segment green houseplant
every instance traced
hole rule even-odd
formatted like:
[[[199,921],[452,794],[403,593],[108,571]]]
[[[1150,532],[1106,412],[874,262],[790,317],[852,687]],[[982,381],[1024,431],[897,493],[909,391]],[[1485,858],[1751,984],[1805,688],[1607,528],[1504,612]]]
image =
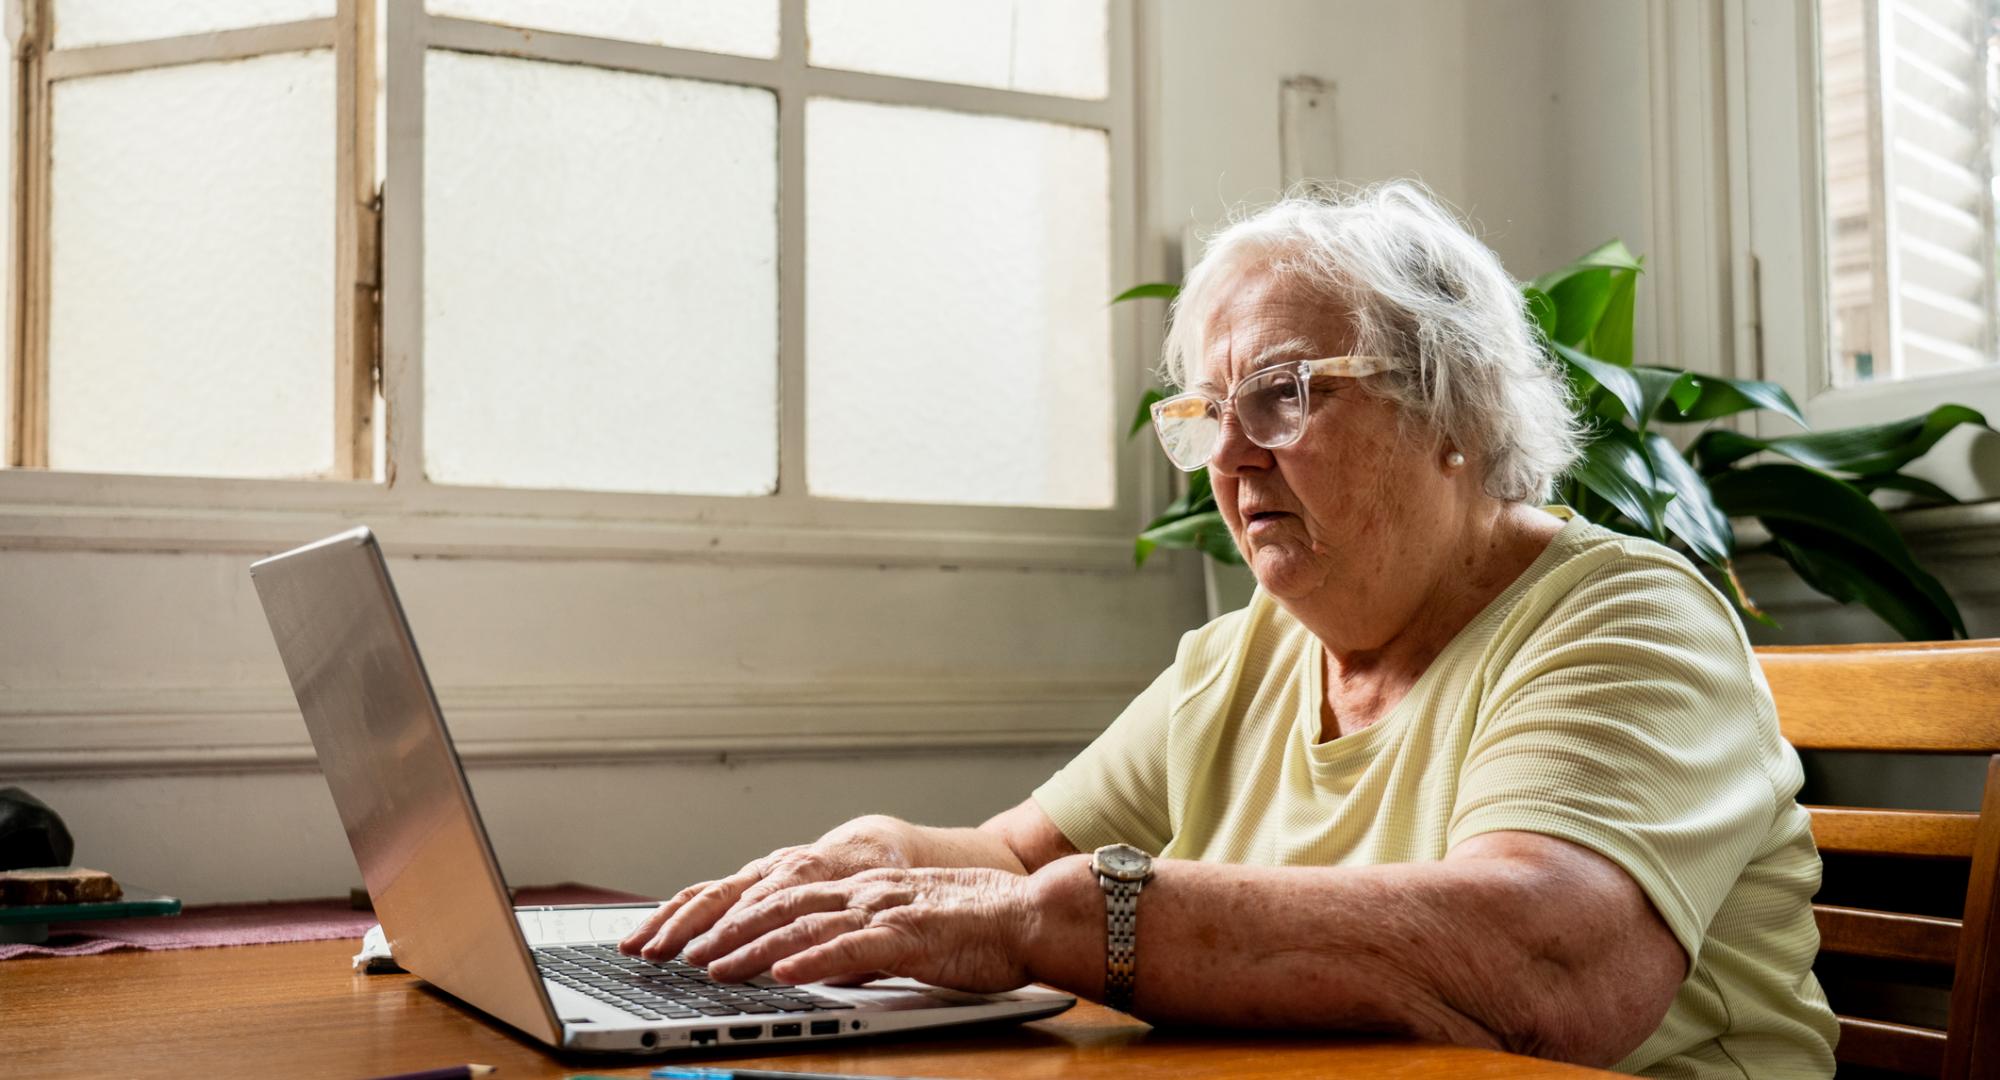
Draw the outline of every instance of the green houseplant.
[[[1677,547],[1712,570],[1744,618],[1772,623],[1742,588],[1734,564],[1745,554],[1768,553],[1786,562],[1809,586],[1841,603],[1861,602],[1908,640],[1965,637],[1963,618],[1946,590],[1918,564],[1890,517],[1869,498],[1875,490],[1898,490],[1932,502],[1956,502],[1948,491],[1900,471],[1963,423],[1991,429],[1981,413],[1961,405],[1943,404],[1927,413],[1890,423],[1814,432],[1788,394],[1775,383],[1708,376],[1634,361],[1633,329],[1637,280],[1644,261],[1614,240],[1522,287],[1546,348],[1568,376],[1575,408],[1589,430],[1584,455],[1557,488],[1559,499],[1596,523]],[[1134,541],[1137,562],[1159,547],[1197,548],[1224,562],[1242,562],[1220,517],[1205,470],[1190,474],[1186,489]],[[1715,421],[1762,409],[1798,424],[1800,433],[1771,438],[1752,437]],[[1121,293],[1113,302],[1178,295],[1172,284],[1148,284]],[[1744,549],[1731,519],[1757,520],[1767,539]],[[1150,423],[1149,406],[1161,393],[1148,392],[1130,428],[1134,436]],[[1693,432],[1679,443],[1667,431]]]

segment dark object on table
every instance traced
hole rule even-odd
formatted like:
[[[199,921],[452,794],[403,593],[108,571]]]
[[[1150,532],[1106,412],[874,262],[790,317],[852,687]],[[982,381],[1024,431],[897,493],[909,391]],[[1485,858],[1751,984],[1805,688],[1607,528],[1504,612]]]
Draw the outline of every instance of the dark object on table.
[[[21,789],[8,787],[0,789],[0,870],[69,865],[74,851],[73,838],[55,811]]]
[[[123,890],[111,875],[102,871],[73,867],[45,867],[0,871],[0,906],[15,907],[116,901],[122,897]]]

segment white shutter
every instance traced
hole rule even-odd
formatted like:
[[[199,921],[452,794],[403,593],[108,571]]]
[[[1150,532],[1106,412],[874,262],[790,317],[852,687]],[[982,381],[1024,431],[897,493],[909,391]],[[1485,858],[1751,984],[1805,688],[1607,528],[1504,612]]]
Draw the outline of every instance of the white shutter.
[[[1871,107],[1872,67],[1869,57],[1875,37],[1866,23],[1868,0],[1823,0],[1820,11],[1821,85],[1830,300],[1834,337],[1834,383],[1844,385],[1873,375],[1877,356],[1887,359],[1876,317],[1876,250],[1878,210],[1876,110]]]
[[[1824,0],[1821,21],[1822,87],[1832,299],[1841,347],[1834,382],[1931,376],[1991,363],[1995,347],[1995,262],[1993,164],[1993,0]]]

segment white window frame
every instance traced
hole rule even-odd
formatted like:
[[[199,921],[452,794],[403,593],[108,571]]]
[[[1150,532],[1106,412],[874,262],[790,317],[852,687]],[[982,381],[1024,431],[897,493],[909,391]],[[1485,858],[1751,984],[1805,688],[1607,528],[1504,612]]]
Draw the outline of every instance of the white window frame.
[[[1108,96],[1089,100],[812,67],[806,63],[805,0],[781,0],[779,57],[759,60],[430,15],[419,0],[389,0],[386,17],[387,134],[380,228],[382,380],[388,402],[387,483],[339,479],[308,481],[127,476],[0,469],[0,547],[265,552],[359,520],[371,524],[402,553],[515,557],[705,557],[816,561],[1131,568],[1131,536],[1166,479],[1149,447],[1125,438],[1125,422],[1150,380],[1139,352],[1146,335],[1134,304],[1111,308],[1115,401],[1105,432],[1118,469],[1114,504],[1100,510],[876,503],[818,497],[805,491],[805,103],[812,96],[931,107],[1105,129],[1111,145],[1112,290],[1162,273],[1161,260],[1140,254],[1135,1],[1109,0]],[[435,48],[763,87],[777,94],[779,118],[779,489],[771,496],[729,497],[480,488],[432,483],[422,472],[424,56]],[[336,19],[232,32],[241,48],[334,31]],[[340,0],[341,18],[353,18],[357,0]],[[368,236],[340,250],[365,250]]]
[[[7,356],[0,364],[11,384],[4,462],[31,467],[47,467],[51,123],[52,87],[63,80],[119,75],[178,66],[310,51],[330,51],[335,70],[334,290],[332,343],[335,413],[328,479],[353,480],[371,474],[376,272],[373,139],[358,136],[374,128],[374,0],[336,0],[335,16],[175,37],[60,48],[51,40],[55,0],[7,0],[10,40],[14,41],[15,144],[11,151],[14,192]]]
[[[1727,96],[1731,104],[1732,198],[1740,228],[1736,265],[1747,285],[1746,341],[1760,377],[1785,385],[1815,429],[1878,423],[1919,414],[1945,401],[1964,403],[2000,420],[2000,363],[1977,371],[1840,388],[1832,385],[1829,280],[1825,229],[1816,0],[1727,0],[1724,10]],[[2000,490],[1983,484],[1964,453],[1951,453],[1952,442],[1909,468],[1967,500],[2000,495]],[[1758,414],[1759,435],[1791,434],[1797,428],[1778,416]]]

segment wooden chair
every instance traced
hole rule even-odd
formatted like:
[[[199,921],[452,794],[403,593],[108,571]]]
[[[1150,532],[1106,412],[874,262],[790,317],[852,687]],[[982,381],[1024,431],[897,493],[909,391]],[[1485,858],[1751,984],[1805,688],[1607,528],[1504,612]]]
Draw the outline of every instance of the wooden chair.
[[[1810,806],[1814,836],[1823,856],[1886,856],[1901,860],[1961,860],[1971,864],[1961,919],[1814,903],[1823,958],[1831,954],[1932,966],[1952,972],[1945,1030],[1842,1015],[1838,1059],[1846,1065],[1959,1080],[2000,1076],[2000,848],[2000,638],[1967,642],[1763,648],[1756,650],[1773,693],[1783,734],[1800,750],[1857,751],[1922,754],[1990,754],[1980,812],[1897,810]]]

